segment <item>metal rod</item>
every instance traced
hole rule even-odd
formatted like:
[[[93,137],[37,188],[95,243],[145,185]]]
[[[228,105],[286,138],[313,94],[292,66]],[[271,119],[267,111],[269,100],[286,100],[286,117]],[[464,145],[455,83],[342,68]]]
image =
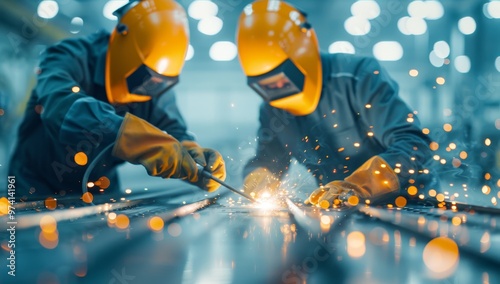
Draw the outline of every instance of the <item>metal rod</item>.
[[[240,195],[253,202],[258,202],[258,201],[249,195],[245,193],[240,191],[214,176],[209,172],[204,169],[203,166],[199,165],[198,164],[198,169],[202,174],[204,177],[209,178],[215,181],[233,192]]]

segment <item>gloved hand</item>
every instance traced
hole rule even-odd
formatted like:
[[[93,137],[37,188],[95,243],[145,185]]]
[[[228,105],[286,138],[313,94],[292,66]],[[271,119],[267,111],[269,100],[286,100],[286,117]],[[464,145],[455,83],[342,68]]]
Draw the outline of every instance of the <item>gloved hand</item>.
[[[193,159],[179,141],[142,119],[127,112],[121,125],[111,154],[116,157],[127,161],[133,164],[142,164],[146,169],[149,175],[154,176],[159,176],[165,178],[176,178],[185,179],[193,183],[198,181],[197,166]]]
[[[382,196],[399,190],[399,184],[398,177],[390,166],[379,156],[374,156],[367,161],[349,176],[342,181],[339,180],[333,181],[313,191],[305,203],[315,205],[326,209],[334,206],[339,207],[343,205],[356,205],[360,198],[374,200]],[[355,196],[354,202],[349,200],[350,196]]]
[[[258,199],[268,194],[271,196],[277,191],[280,185],[280,180],[275,175],[265,168],[259,167],[254,170],[249,174],[245,177],[243,186],[244,188],[244,192],[253,197]]]
[[[205,170],[209,171],[212,175],[221,180],[224,181],[226,177],[226,173],[225,164],[222,155],[218,152],[212,149],[200,147],[196,142],[192,141],[182,141],[181,144],[195,161],[198,164],[204,167]],[[200,177],[199,181],[195,184],[204,189],[210,192],[216,191],[221,185],[212,179]]]

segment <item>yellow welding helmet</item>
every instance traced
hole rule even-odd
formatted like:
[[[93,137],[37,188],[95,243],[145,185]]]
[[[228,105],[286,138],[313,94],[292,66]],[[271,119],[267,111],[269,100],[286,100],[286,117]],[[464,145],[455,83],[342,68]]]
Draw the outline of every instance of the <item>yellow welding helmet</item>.
[[[236,36],[239,59],[243,70],[247,77],[247,83],[253,89],[266,101],[274,107],[286,110],[292,114],[300,116],[312,113],[316,108],[321,94],[322,82],[322,69],[318,42],[316,34],[307,21],[305,13],[285,2],[274,0],[258,0],[246,6],[239,19]]]
[[[184,64],[189,42],[189,33],[187,17],[184,8],[172,0],[142,0],[140,1],[131,1],[114,12],[118,19],[118,24],[111,34],[106,59],[106,69],[105,76],[107,97],[110,103],[126,103],[147,101],[154,97],[158,97],[178,82],[178,77]]]

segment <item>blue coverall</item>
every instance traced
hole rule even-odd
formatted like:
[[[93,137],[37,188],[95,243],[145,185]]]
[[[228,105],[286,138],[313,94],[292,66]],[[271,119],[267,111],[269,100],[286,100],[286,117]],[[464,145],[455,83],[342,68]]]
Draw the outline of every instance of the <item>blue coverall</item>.
[[[313,113],[303,116],[295,116],[281,109],[277,109],[266,103],[262,104],[260,110],[260,127],[258,131],[258,144],[255,157],[248,162],[244,170],[244,177],[258,167],[266,168],[279,177],[286,173],[293,157],[306,167],[314,176],[319,185],[323,185],[335,180],[342,180],[373,156],[377,155],[381,157],[394,169],[399,168],[398,178],[402,194],[409,185],[415,185],[419,189],[438,186],[437,179],[430,169],[432,154],[429,148],[430,138],[422,132],[419,120],[412,110],[408,107],[398,95],[398,85],[386,72],[375,59],[348,54],[322,54],[323,85],[319,104]]]
[[[81,194],[81,183],[85,170],[102,149],[114,142],[125,113],[129,112],[147,121],[181,141],[186,140],[194,140],[194,136],[187,132],[186,125],[177,107],[174,94],[170,92],[146,102],[117,105],[111,105],[107,99],[105,87],[105,69],[106,55],[109,39],[109,33],[101,31],[90,36],[77,39],[68,39],[48,48],[43,54],[39,66],[37,84],[31,95],[19,132],[15,150],[11,158],[9,174],[16,176],[16,198],[23,200],[29,200],[51,196],[56,197],[62,194]],[[107,190],[111,191],[119,188],[116,166],[124,161],[112,157],[110,154],[105,156],[92,172],[89,181],[95,181],[104,176],[112,182]],[[84,152],[88,158],[88,163],[82,166],[75,163],[74,155],[79,152]]]

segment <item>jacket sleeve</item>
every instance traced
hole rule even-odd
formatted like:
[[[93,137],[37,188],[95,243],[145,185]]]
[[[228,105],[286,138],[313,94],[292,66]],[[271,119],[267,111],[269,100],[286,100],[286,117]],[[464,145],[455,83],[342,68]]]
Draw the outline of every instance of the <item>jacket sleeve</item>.
[[[68,145],[76,145],[81,141],[92,141],[95,147],[113,142],[123,118],[117,115],[111,105],[96,99],[85,92],[93,77],[88,67],[88,50],[83,43],[77,40],[66,40],[54,46],[50,47],[43,53],[39,67],[39,73],[35,92],[38,98],[38,104],[42,107],[41,118],[43,123],[52,139]]]
[[[277,177],[281,177],[289,168],[291,156],[288,155],[289,151],[286,150],[280,142],[276,134],[273,130],[269,123],[272,117],[271,107],[264,103],[261,105],[259,118],[260,122],[260,125],[257,136],[257,147],[255,157],[254,157],[248,161],[243,170],[243,176],[245,177],[257,168],[266,168]]]
[[[423,134],[418,118],[399,96],[397,83],[393,80],[389,76],[376,60],[369,58],[362,61],[357,78],[354,102],[354,109],[359,112],[360,118],[373,133],[373,137],[387,150],[379,155],[393,168],[398,175],[399,182],[402,188],[408,186],[410,179],[417,179],[418,175],[427,174],[425,170],[432,160],[432,154],[429,147],[430,140],[428,136]]]
[[[153,99],[152,104],[152,110],[148,116],[148,121],[155,126],[171,135],[175,138],[180,141],[189,140],[194,141],[195,139],[194,135],[187,130],[187,126],[183,117],[181,114],[176,102],[176,95],[173,91],[169,91],[157,99]]]

